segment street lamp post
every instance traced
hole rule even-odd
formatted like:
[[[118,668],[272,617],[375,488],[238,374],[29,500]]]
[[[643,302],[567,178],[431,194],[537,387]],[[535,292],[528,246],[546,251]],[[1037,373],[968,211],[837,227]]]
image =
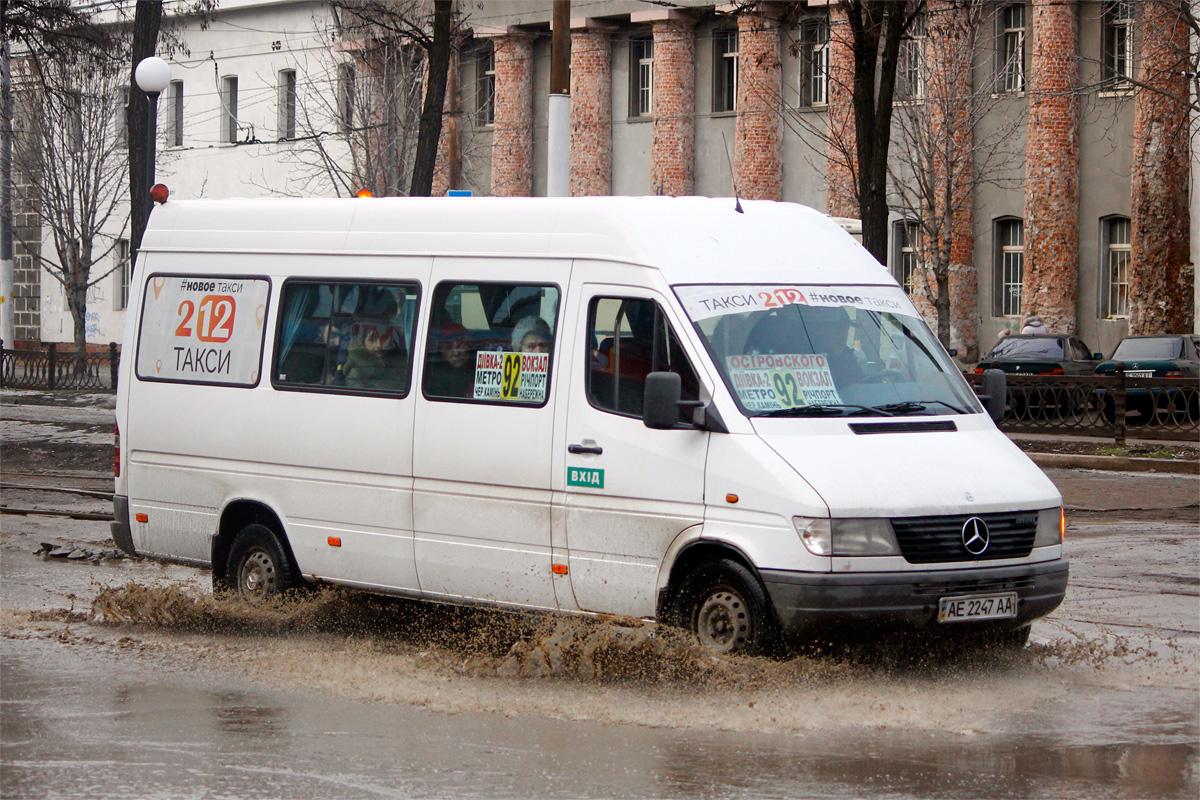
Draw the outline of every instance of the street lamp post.
[[[146,188],[154,185],[156,150],[157,106],[159,95],[169,86],[171,74],[170,67],[163,59],[153,56],[144,59],[137,64],[134,77],[139,88],[148,95],[148,112],[146,178]],[[132,213],[141,214],[143,231],[153,205],[153,201],[148,190],[140,208],[132,209]]]

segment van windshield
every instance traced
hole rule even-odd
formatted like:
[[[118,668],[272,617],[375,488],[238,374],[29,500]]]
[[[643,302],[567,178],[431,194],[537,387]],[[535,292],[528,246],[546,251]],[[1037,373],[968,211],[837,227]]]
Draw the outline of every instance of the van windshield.
[[[675,286],[675,290],[735,398],[747,416],[934,415],[982,413],[982,408],[958,368],[933,335],[903,291],[897,287],[847,287],[756,285],[691,286]]]

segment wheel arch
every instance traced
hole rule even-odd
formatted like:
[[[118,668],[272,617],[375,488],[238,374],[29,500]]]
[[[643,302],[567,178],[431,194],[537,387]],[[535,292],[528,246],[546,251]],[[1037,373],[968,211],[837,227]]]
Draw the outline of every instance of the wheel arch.
[[[694,538],[681,546],[670,566],[665,584],[660,588],[657,599],[656,618],[660,621],[670,621],[670,609],[683,577],[699,565],[725,559],[739,563],[747,569],[762,586],[762,578],[753,562],[740,548],[727,542],[708,539]],[[772,616],[777,616],[772,604],[770,609]]]
[[[262,501],[241,498],[230,501],[221,512],[217,533],[213,538],[211,550],[211,560],[214,583],[228,584],[227,565],[232,541],[242,529],[251,524],[261,524],[272,530],[276,535],[284,552],[297,576],[301,575],[283,524],[278,514]]]

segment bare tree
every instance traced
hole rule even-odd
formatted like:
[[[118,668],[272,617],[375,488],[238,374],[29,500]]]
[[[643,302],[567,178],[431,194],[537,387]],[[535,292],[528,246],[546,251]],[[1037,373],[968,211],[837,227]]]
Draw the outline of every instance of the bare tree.
[[[979,187],[989,184],[1011,188],[1021,185],[1024,141],[1020,135],[1026,116],[1024,104],[1010,102],[1011,95],[1024,90],[1023,42],[1013,42],[1009,53],[998,53],[999,62],[993,70],[990,34],[1002,9],[985,0],[933,0],[929,1],[920,57],[924,66],[919,95],[897,105],[894,114],[894,144],[890,161],[892,203],[905,214],[906,235],[915,235],[916,270],[903,277],[920,305],[925,302],[935,315],[938,339],[949,349],[953,332],[968,351],[975,347],[975,295],[959,298],[953,295],[951,273],[973,271],[973,204]],[[951,309],[956,299],[965,307]],[[952,331],[953,319],[961,323]]]
[[[340,50],[353,57],[335,67],[337,89],[331,100],[318,100],[319,91],[308,92],[311,101],[304,113],[305,139],[311,143],[306,160],[340,193],[368,187],[375,194],[405,194],[427,197],[432,191],[450,63],[455,34],[451,0],[393,0],[385,3],[361,0],[329,0],[341,34]],[[347,136],[347,148],[339,148],[328,136],[331,127]],[[413,178],[404,192],[404,178]]]
[[[102,51],[71,56],[46,58],[34,52],[22,61],[20,101],[15,115],[14,166],[22,175],[25,206],[35,214],[44,236],[47,231],[54,249],[51,254],[33,247],[45,272],[63,286],[74,327],[74,342],[77,348],[85,347],[86,291],[121,265],[95,276],[92,268],[109,256],[126,229],[129,214],[123,202],[127,164],[125,144],[116,133],[123,125],[119,99],[124,82],[121,62]]]

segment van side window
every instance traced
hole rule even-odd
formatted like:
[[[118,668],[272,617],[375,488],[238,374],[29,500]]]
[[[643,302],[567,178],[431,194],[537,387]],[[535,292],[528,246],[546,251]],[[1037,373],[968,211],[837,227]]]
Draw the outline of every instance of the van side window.
[[[279,388],[313,389],[357,393],[381,393],[404,396],[408,392],[411,373],[412,338],[416,322],[419,288],[416,284],[287,281],[284,288],[279,318],[274,381]]]
[[[505,283],[445,283],[438,284],[434,291],[423,381],[423,394],[430,399],[543,406],[548,399],[551,361],[555,340],[559,291],[555,286]]]
[[[653,371],[675,372],[681,376],[682,400],[698,400],[698,380],[670,324],[657,304],[650,299],[602,297],[591,300],[588,323],[591,342],[587,388],[590,403],[598,409],[638,418],[642,416],[646,376]]]

